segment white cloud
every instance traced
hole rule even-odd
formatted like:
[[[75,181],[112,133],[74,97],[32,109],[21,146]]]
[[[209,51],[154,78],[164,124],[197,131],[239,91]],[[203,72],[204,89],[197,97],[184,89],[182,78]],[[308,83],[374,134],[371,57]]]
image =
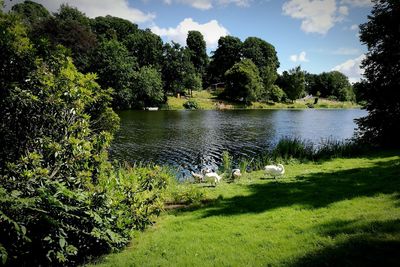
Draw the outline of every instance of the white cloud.
[[[298,55],[292,55],[290,56],[290,60],[293,62],[306,62],[310,61],[306,58],[306,53],[307,52],[303,51]]]
[[[213,7],[212,2],[212,0],[169,0],[167,1],[174,2],[185,4],[193,7],[198,9],[205,10],[211,9]]]
[[[349,77],[349,81],[352,83],[360,81],[361,78],[364,71],[360,67],[360,65],[362,61],[365,57],[365,55],[360,55],[359,57],[345,61],[345,62],[334,67],[332,70],[340,71],[344,74]]]
[[[243,7],[247,7],[251,4],[249,3],[253,0],[218,0],[218,2],[220,5],[224,5],[235,4],[236,6]]]
[[[178,24],[176,28],[161,28],[155,25],[156,26],[151,27],[151,30],[158,35],[167,37],[168,39],[179,43],[185,46],[188,31],[192,30],[196,30],[202,33],[208,48],[215,48],[218,41],[221,36],[225,36],[229,34],[228,30],[224,27],[216,20],[212,20],[206,23],[202,24],[195,21],[191,18],[186,18]]]
[[[347,6],[340,6],[338,9],[339,14],[343,16],[347,16],[349,14],[349,10]]]
[[[127,0],[114,0],[112,1],[106,0],[43,0],[35,0],[35,2],[40,3],[52,12],[56,12],[59,8],[61,4],[68,4],[71,6],[76,7],[81,11],[85,13],[89,17],[94,17],[101,16],[110,15],[126,19],[136,23],[146,22],[151,21],[155,18],[155,14],[151,13],[146,13],[138,9],[133,7]],[[23,2],[23,0],[16,0],[11,3],[12,5]],[[6,0],[7,5],[6,10],[12,6]]]
[[[360,53],[360,50],[356,48],[349,48],[344,47],[340,48],[332,52],[332,54],[337,55],[356,55]]]
[[[246,7],[250,5],[250,2],[254,1],[252,0],[164,0],[164,3],[168,4],[172,4],[173,2],[182,4],[190,6],[197,9],[204,10],[208,10],[214,7],[214,5],[226,6],[232,4],[233,4],[240,7]]]
[[[347,7],[343,6],[337,7],[335,0],[289,0],[282,5],[283,14],[289,16],[293,18],[302,20],[301,28],[304,32],[309,33],[314,33],[325,34],[333,27],[335,23],[343,20],[345,16],[347,16],[349,12]]]
[[[347,4],[356,7],[368,7],[373,5],[371,0],[341,0],[340,4]]]
[[[355,31],[359,29],[359,26],[356,24],[354,24],[350,26],[350,30],[351,30]]]

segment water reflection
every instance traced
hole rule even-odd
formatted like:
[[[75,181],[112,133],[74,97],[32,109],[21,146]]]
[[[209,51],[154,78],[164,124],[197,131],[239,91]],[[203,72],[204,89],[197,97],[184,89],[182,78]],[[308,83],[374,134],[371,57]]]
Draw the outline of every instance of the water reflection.
[[[220,163],[222,152],[227,149],[235,158],[244,157],[250,158],[270,148],[281,138],[285,136],[294,136],[310,140],[317,143],[326,138],[341,139],[349,138],[353,135],[355,127],[354,119],[366,115],[365,111],[356,110],[246,110],[224,111],[160,111],[156,112],[134,111],[126,111],[119,113],[121,120],[121,128],[112,144],[111,157],[117,159],[132,162],[137,161],[152,162],[182,167],[189,170],[195,170],[204,165],[216,166]]]

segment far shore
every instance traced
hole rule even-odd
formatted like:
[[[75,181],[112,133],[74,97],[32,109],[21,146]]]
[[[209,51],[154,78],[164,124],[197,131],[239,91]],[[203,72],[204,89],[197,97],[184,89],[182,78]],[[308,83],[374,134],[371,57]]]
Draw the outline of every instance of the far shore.
[[[160,110],[185,110],[184,104],[188,101],[195,101],[199,105],[197,109],[204,110],[246,110],[269,109],[356,109],[361,108],[361,105],[353,102],[344,102],[332,100],[320,97],[315,105],[315,97],[311,97],[307,99],[300,99],[296,100],[292,103],[276,103],[254,102],[250,105],[245,105],[244,103],[236,102],[231,102],[217,98],[216,94],[211,91],[204,90],[202,91],[193,91],[193,96],[169,96],[166,104],[161,107]]]

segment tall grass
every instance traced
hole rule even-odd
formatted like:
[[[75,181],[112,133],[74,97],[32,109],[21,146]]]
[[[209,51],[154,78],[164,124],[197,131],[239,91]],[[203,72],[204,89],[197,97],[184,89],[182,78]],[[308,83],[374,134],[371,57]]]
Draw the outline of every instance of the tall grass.
[[[314,147],[313,143],[309,141],[303,140],[297,137],[286,137],[281,139],[271,153],[273,158],[282,158],[286,160],[291,158],[304,159],[312,159],[314,155]]]
[[[232,163],[233,159],[231,155],[230,155],[228,151],[223,151],[222,158],[222,172],[228,175],[232,168]]]
[[[280,163],[289,163],[303,161],[315,161],[333,158],[354,156],[366,151],[368,148],[361,145],[353,140],[342,140],[328,139],[324,140],[318,145],[310,141],[301,139],[297,137],[283,137],[273,149],[260,154],[250,160],[246,159],[240,159],[238,164],[242,170],[251,171],[263,169],[265,165]]]

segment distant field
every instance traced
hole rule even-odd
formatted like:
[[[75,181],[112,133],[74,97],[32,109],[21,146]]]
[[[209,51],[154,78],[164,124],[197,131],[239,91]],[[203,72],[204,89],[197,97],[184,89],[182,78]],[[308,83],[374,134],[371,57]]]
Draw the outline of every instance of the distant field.
[[[167,104],[163,109],[178,110],[184,109],[183,105],[186,101],[191,100],[196,101],[199,105],[200,109],[208,110],[221,109],[270,109],[309,108],[308,104],[311,105],[315,108],[357,108],[361,107],[357,104],[352,102],[346,102],[334,101],[326,99],[320,98],[317,104],[313,105],[315,99],[313,98],[306,100],[298,100],[291,104],[278,103],[272,104],[263,103],[259,102],[255,102],[250,106],[246,106],[242,104],[229,102],[217,99],[216,95],[206,90],[201,91],[193,91],[193,97],[183,97],[179,98],[170,96],[168,98]]]
[[[135,236],[131,245],[121,253],[107,256],[99,266],[398,266],[400,259],[400,162],[399,151],[395,151],[355,158],[345,159],[340,158],[320,163],[299,163],[286,165],[286,176],[277,180],[265,176],[262,171],[245,174],[240,181],[232,184],[223,183],[214,188],[205,186],[203,189],[212,201],[207,205],[194,209],[165,212],[153,227]]]

